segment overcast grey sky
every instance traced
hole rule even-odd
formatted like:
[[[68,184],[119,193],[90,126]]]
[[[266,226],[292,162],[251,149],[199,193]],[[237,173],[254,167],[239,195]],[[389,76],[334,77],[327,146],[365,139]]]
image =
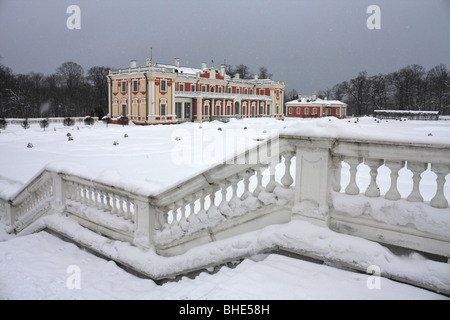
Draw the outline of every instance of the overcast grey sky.
[[[179,57],[183,66],[200,67],[202,61],[214,61],[217,68],[225,60],[232,65],[245,64],[256,74],[260,66],[265,66],[276,80],[284,81],[288,90],[295,89],[303,95],[308,95],[354,77],[364,69],[371,75],[395,71],[409,64],[419,64],[429,69],[443,62],[450,69],[450,0],[202,0],[0,0],[0,49],[1,63],[18,73],[40,72],[51,75],[65,61],[76,61],[86,70],[93,66],[128,67],[130,59],[136,59],[138,65],[145,65],[145,59],[150,56],[150,47],[153,47],[153,62],[172,63],[175,57]],[[78,5],[81,10],[81,30],[69,30],[65,24],[69,16],[66,12],[69,5]],[[371,14],[366,13],[368,5],[378,5],[381,10],[381,29],[369,30],[365,24]]]

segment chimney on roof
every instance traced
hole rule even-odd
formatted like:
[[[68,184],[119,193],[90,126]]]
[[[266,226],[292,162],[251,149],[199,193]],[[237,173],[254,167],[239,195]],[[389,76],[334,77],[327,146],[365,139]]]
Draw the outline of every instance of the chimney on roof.
[[[223,63],[220,67],[220,74],[221,76],[225,76],[226,70],[226,65],[224,64]]]
[[[130,68],[136,68],[136,60],[130,60]]]
[[[241,78],[240,77],[239,73],[235,73],[235,74],[234,78],[237,79]]]
[[[317,98],[315,94],[313,94],[312,97],[312,101],[315,101],[316,99]]]
[[[205,71],[207,69],[207,65],[206,62],[202,62],[202,68],[201,66],[202,71]]]
[[[176,67],[180,67],[180,58],[175,58],[174,60],[174,64]]]

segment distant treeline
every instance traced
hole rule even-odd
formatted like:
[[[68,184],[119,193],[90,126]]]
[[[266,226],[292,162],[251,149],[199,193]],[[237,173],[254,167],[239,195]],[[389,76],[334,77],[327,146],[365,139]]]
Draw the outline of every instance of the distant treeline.
[[[108,112],[108,89],[106,76],[110,68],[96,66],[89,69],[86,74],[82,67],[78,64],[73,62],[66,62],[56,69],[56,73],[46,76],[41,73],[15,74],[8,68],[0,64],[0,118],[7,117],[12,118],[71,117],[88,115],[102,117]]]
[[[359,115],[372,114],[374,110],[410,110],[439,111],[439,115],[446,115],[450,114],[450,74],[445,65],[443,64],[438,65],[428,71],[420,65],[412,64],[392,73],[369,76],[366,71],[359,72],[356,77],[348,81],[344,81],[331,88],[316,92],[317,97],[339,100],[348,104],[348,108],[347,115]],[[295,90],[286,93],[286,101],[297,99],[299,93]]]
[[[0,118],[7,117],[27,118],[46,117],[71,117],[88,115],[102,117],[108,113],[108,88],[106,76],[110,68],[97,66],[90,68],[86,73],[80,65],[74,62],[65,62],[52,74],[46,76],[42,73],[14,74],[12,70],[0,64]],[[339,100],[348,104],[347,115],[357,115],[372,114],[374,110],[384,110],[388,109],[438,111],[442,115],[450,115],[450,73],[443,63],[427,71],[421,66],[413,64],[405,67],[395,72],[370,76],[364,71],[358,73],[357,77],[340,83],[331,88],[316,92],[317,97]],[[251,73],[248,67],[244,65],[233,67],[227,64],[227,74],[239,73],[241,78],[249,78]],[[295,89],[285,93],[285,102],[297,99],[299,94]],[[272,77],[266,68],[262,66],[259,70],[259,78],[263,79]]]

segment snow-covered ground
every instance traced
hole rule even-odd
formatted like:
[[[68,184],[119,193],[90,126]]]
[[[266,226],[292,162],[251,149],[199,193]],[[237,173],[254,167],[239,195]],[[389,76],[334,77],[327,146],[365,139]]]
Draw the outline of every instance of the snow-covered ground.
[[[92,127],[52,125],[45,131],[36,124],[26,131],[18,125],[10,125],[0,133],[0,197],[6,198],[12,195],[44,168],[63,168],[84,176],[142,190],[154,194],[221,161],[237,147],[242,148],[256,143],[254,139],[263,135],[283,133],[349,138],[359,138],[440,144],[450,144],[450,121],[383,121],[377,122],[370,118],[340,120],[333,118],[312,120],[286,120],[260,119],[236,120],[226,124],[218,122],[209,123],[143,127],[96,124]],[[293,299],[439,299],[444,297],[428,291],[382,278],[380,289],[370,289],[370,275],[358,274],[277,255],[259,256],[246,260],[234,269],[224,267],[216,274],[201,273],[195,280],[185,278],[178,282],[157,286],[153,281],[140,279],[127,273],[114,264],[93,256],[75,246],[43,232],[15,238],[0,230],[0,299]],[[427,202],[433,196],[434,174],[427,170],[423,178],[421,191]],[[68,266],[78,266],[81,276],[81,289],[69,289],[67,281],[72,277]],[[390,186],[383,183],[390,170],[380,168],[379,181],[382,194]],[[247,142],[231,148],[223,139],[224,134]],[[410,190],[402,187],[402,176],[409,174],[400,172],[399,188],[404,198]],[[358,183],[363,191],[368,181],[368,175],[359,177]],[[449,200],[450,190],[447,182],[445,193]],[[68,141],[67,133],[71,133],[74,141]],[[26,148],[30,141],[34,148]],[[447,264],[449,277],[450,283],[450,268]],[[414,262],[417,257],[408,257]],[[0,228],[4,224],[0,218]]]
[[[121,269],[113,262],[104,260],[88,253],[71,244],[45,233],[40,233],[13,239],[0,244],[0,299],[188,299],[255,300],[278,299],[445,299],[444,296],[384,278],[372,278],[366,274],[356,273],[278,255],[258,255],[244,261],[233,269],[223,266],[217,274],[202,273],[194,279],[184,278],[177,282],[172,282],[159,286],[150,280],[137,278]],[[80,281],[76,282],[75,273],[79,271]]]

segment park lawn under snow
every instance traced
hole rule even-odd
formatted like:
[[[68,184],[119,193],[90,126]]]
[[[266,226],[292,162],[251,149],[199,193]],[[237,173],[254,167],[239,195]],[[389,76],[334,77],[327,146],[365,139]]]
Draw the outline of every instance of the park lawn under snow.
[[[443,144],[450,144],[450,122],[400,121],[382,121],[378,123],[371,118],[362,118],[358,121],[326,118],[313,120],[292,120],[280,121],[269,119],[234,120],[227,124],[216,122],[209,123],[143,127],[96,124],[92,127],[52,125],[44,132],[37,124],[26,130],[17,125],[10,125],[0,133],[0,147],[2,151],[0,162],[0,197],[7,198],[15,193],[43,168],[63,170],[98,180],[117,184],[154,194],[220,162],[233,151],[222,141],[225,134],[247,141],[238,147],[250,146],[256,143],[253,138],[280,133],[319,136]],[[349,272],[276,255],[260,256],[246,260],[234,269],[225,268],[213,275],[203,273],[194,280],[185,278],[179,282],[156,286],[153,281],[139,279],[128,274],[114,264],[93,256],[43,232],[15,238],[1,231],[0,240],[11,239],[0,243],[0,298],[5,299],[181,299],[425,299],[443,298],[436,294],[382,278],[381,290],[370,290],[367,286],[368,275]],[[69,275],[66,271],[69,265],[81,266],[82,274],[82,290],[67,290],[66,282]],[[423,175],[421,190],[426,202],[431,199],[435,191],[435,175],[428,170]],[[410,193],[409,170],[401,169],[398,189],[404,198]],[[379,170],[378,182],[383,195],[389,187],[389,169],[383,166]],[[326,239],[342,250],[346,250],[352,246],[341,241],[332,232],[317,238]],[[368,185],[369,174],[360,174],[357,181],[362,191]],[[433,268],[416,269],[416,273],[425,270],[429,273],[423,276],[432,278]],[[406,260],[413,266],[422,258],[410,257]],[[342,182],[344,188],[349,178],[344,171]],[[450,189],[447,182],[444,194],[450,199]],[[75,138],[68,142],[68,131]],[[222,245],[234,246],[231,240]],[[450,268],[443,264],[449,275],[450,283]],[[366,166],[361,165],[361,171],[368,170]],[[314,226],[302,226],[308,231]],[[103,243],[113,248],[115,243]],[[26,148],[30,141],[34,148]],[[243,242],[249,245],[250,240]]]

